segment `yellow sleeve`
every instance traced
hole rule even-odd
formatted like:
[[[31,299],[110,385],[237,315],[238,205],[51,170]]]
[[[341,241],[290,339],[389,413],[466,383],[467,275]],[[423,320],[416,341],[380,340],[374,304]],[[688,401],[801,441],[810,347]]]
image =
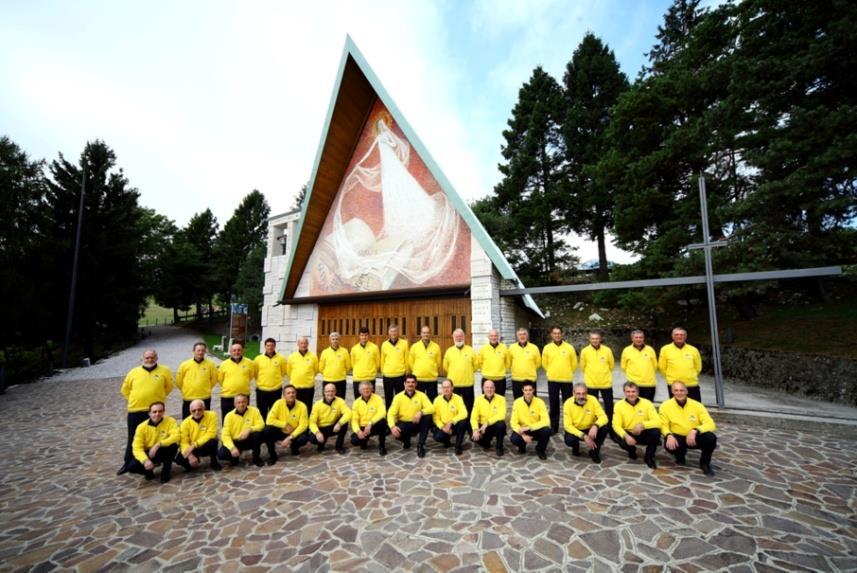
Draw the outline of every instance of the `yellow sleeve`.
[[[399,407],[400,400],[399,396],[402,394],[397,394],[394,398],[392,402],[390,407],[387,412],[387,422],[389,429],[396,425],[396,420]]]
[[[612,420],[612,427],[615,434],[620,438],[624,438],[626,434],[625,430],[623,426],[623,415],[614,408]]]
[[[221,434],[221,440],[222,444],[227,450],[231,450],[234,446],[234,442],[231,433],[230,414],[226,414],[228,415],[224,418],[223,428]]]
[[[352,361],[351,356],[349,352],[345,352],[345,372],[347,372],[352,369]]]
[[[132,377],[130,372],[125,378],[122,385],[121,384],[120,392],[126,400],[129,398],[132,387]]]
[[[224,382],[225,376],[224,366],[226,363],[225,359],[220,365],[218,368],[217,375],[217,380],[222,386],[223,380]]]
[[[536,346],[536,351],[534,354],[534,365],[536,370],[538,370],[541,366],[541,356],[539,352],[538,353],[538,349]]]
[[[449,368],[449,353],[452,347],[451,346],[449,350],[448,348],[444,354],[442,364],[443,370],[445,373],[448,372]]]
[[[286,374],[288,362],[284,356],[281,356],[280,363],[280,367],[281,377],[284,377]],[[256,373],[257,375],[258,373],[258,367]]]
[[[311,433],[315,434],[319,432],[318,421],[319,414],[318,414],[320,407],[318,406],[319,402],[314,404],[310,414],[308,426]]]
[[[543,348],[541,355],[541,361],[544,368],[546,370],[548,369],[550,364],[551,356],[550,352],[548,351],[550,342]]]
[[[700,424],[696,429],[701,433],[708,432],[712,432],[716,430],[716,425],[714,421],[710,416],[705,407],[700,404],[698,408],[698,416]]]
[[[612,351],[609,347],[605,347],[607,351],[608,360],[608,364],[611,371],[614,369],[615,365],[615,360],[614,355]]]
[[[694,365],[697,375],[701,372],[702,368],[701,359],[700,353],[696,350],[695,349],[693,361],[694,359]]]
[[[342,414],[340,418],[337,423],[341,425],[347,425],[350,421],[352,417],[352,412],[343,399],[342,404]]]
[[[351,423],[352,431],[356,433],[361,430],[359,423],[359,416],[357,410],[358,407],[355,401],[355,406],[352,410]]]
[[[190,427],[189,422],[188,424],[185,419],[179,426],[180,436],[180,452],[187,448],[191,444]]]
[[[319,357],[319,370],[323,372],[325,370],[326,364],[326,350],[323,350]]]
[[[437,401],[443,398],[439,395],[435,400],[434,407],[434,411],[432,417],[434,425],[438,428],[442,428],[444,424],[443,424],[440,410],[442,409],[437,405]]]
[[[180,391],[182,391],[184,379],[186,375],[187,370],[184,363],[182,363],[177,370],[176,374],[175,385]]]
[[[507,350],[505,354],[505,367],[507,371],[511,368],[512,359],[511,352],[510,352],[507,347],[506,351]]]
[[[252,431],[257,432],[264,430],[265,423],[262,418],[261,414],[258,410],[254,412],[253,417],[251,428]]]
[[[567,400],[563,407],[564,419],[564,427],[565,431],[579,438],[583,437],[584,433],[575,427],[573,421],[573,398]]]
[[[378,402],[379,402],[380,407],[377,412],[370,421],[372,425],[374,425],[382,420],[386,417],[386,408],[382,400],[379,398]]]
[[[144,463],[148,459],[143,433],[138,425],[138,427],[135,432],[132,444],[132,452],[135,459],[137,459],[140,463]]]
[[[463,420],[467,420],[468,413],[465,405],[460,395],[456,401],[459,407],[458,410],[460,411],[453,417],[453,423],[457,423]]]
[[[479,403],[477,398],[477,401],[474,401],[474,406],[472,411],[470,414],[470,422],[471,428],[474,432],[479,428],[478,417]]]
[[[577,369],[578,361],[577,354],[573,346],[569,345],[571,346],[571,363],[572,379],[574,375],[574,373]]]
[[[581,370],[585,372],[588,365],[589,360],[588,359],[589,353],[588,351],[589,347],[584,347],[581,351],[580,356],[580,360],[579,362]]]
[[[440,349],[439,345],[437,345],[438,351],[436,354],[436,358],[435,360],[438,368],[442,367],[441,366],[441,360]]]
[[[670,424],[669,417],[666,411],[665,412],[668,402],[665,402],[661,404],[659,411],[659,415],[661,426],[661,433],[663,437],[667,436],[670,432]]]
[[[352,368],[355,363],[356,365],[357,360],[354,354],[357,344],[350,349],[349,354],[351,360]]]
[[[218,427],[218,420],[217,416],[212,416],[215,422],[213,426],[209,427],[206,431],[197,441],[197,446],[201,446],[212,440],[216,441],[217,437]]]
[[[281,429],[285,427],[285,422],[283,421],[282,409],[285,403],[281,398],[274,403],[267,415],[266,424]]]
[[[662,347],[659,354],[658,363],[658,369],[662,374],[666,375],[667,362],[666,351],[665,353],[666,347]]]
[[[415,360],[414,351],[415,345],[410,346],[407,358],[408,371],[412,373]]]
[[[646,429],[657,429],[662,430],[661,419],[656,410],[653,404],[650,403],[646,418],[643,423],[643,427]]]
[[[620,358],[620,367],[623,372],[627,372],[627,365],[629,361],[629,353],[626,347],[622,352]]]
[[[539,417],[540,421],[535,423],[531,427],[530,425],[530,430],[537,430],[546,427],[548,427],[550,423],[546,406],[542,400],[539,400],[537,408],[539,412]]]
[[[422,401],[422,406],[421,411],[423,415],[434,415],[435,408],[433,404],[427,395],[423,394]]]
[[[291,435],[292,437],[296,437],[305,432],[308,428],[308,418],[307,411],[305,406],[301,409],[301,413],[299,417],[298,424],[296,428]]]
[[[651,351],[652,351],[651,362],[653,368],[656,372],[658,369],[658,365],[656,355],[657,357],[655,350],[654,352],[654,348],[650,347]]]
[[[167,437],[160,442],[160,446],[169,446],[178,443],[180,436],[178,427],[175,421],[173,420],[168,424],[167,433]]]
[[[381,365],[380,350],[378,350],[376,345],[376,352],[374,353],[375,357],[376,377],[378,372],[380,372],[381,368]]]
[[[609,420],[603,408],[600,403],[596,399],[595,403],[596,411],[596,419],[595,423],[600,427],[598,428],[604,427],[608,425]]]
[[[510,424],[514,432],[518,432],[521,427],[520,420],[519,422],[518,404],[517,399],[513,406],[511,417]]]
[[[171,372],[168,369],[164,381],[164,388],[165,396],[168,396],[171,392],[173,388],[173,377]]]

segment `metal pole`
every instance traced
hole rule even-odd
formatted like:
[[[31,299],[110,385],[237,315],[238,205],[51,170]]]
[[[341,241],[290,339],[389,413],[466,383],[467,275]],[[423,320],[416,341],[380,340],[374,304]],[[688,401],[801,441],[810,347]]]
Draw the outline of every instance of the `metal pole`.
[[[83,218],[86,176],[86,164],[84,159],[82,171],[81,189],[74,252],[67,319],[62,360],[62,367],[67,369],[68,355],[68,349],[70,340],[73,317],[77,276],[78,271],[79,255]]]
[[[714,287],[711,239],[709,229],[706,189],[704,176],[700,173],[699,182],[700,205],[702,217],[703,233],[703,247],[705,258],[705,271],[712,349],[712,356],[714,363],[716,405],[721,409],[725,406],[721,365],[720,345],[717,320],[715,291]]]

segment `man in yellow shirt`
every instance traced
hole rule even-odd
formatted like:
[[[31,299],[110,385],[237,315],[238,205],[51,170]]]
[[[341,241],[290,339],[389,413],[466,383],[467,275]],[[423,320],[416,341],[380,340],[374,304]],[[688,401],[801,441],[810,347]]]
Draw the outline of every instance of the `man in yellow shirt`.
[[[436,398],[433,403],[434,407],[433,420],[435,428],[433,438],[448,448],[452,445],[451,440],[455,436],[455,453],[460,456],[463,452],[463,440],[468,428],[467,420],[468,414],[465,405],[461,396],[453,392],[454,385],[450,379],[444,379],[441,385],[441,395]]]
[[[564,404],[572,397],[573,379],[577,364],[577,356],[573,347],[563,339],[563,330],[558,326],[552,326],[551,331],[552,341],[545,345],[542,354],[542,362],[548,382],[549,412],[552,433],[558,433],[560,414]]]
[[[399,332],[398,325],[392,324],[388,329],[388,339],[383,342],[380,349],[381,357],[381,371],[383,383],[385,406],[389,410],[395,396],[404,390],[405,375],[408,370],[408,342],[404,339],[399,338]]]
[[[677,465],[684,465],[686,461],[686,455],[687,449],[701,449],[700,467],[705,475],[711,477],[714,473],[710,465],[713,452],[717,446],[716,425],[704,406],[699,402],[688,397],[688,390],[685,384],[681,382],[674,382],[672,386],[673,397],[662,404],[660,408],[661,430],[664,437],[665,448],[674,455]]]
[[[127,439],[123,465],[118,470],[117,475],[121,475],[129,471],[129,466],[133,459],[132,450],[132,445],[135,433],[140,424],[150,419],[149,412],[150,406],[155,402],[165,402],[173,387],[173,378],[170,369],[157,363],[158,357],[157,352],[152,349],[148,349],[143,352],[141,365],[132,369],[126,376],[121,387],[120,392],[127,401]]]
[[[656,390],[657,357],[653,348],[645,343],[645,335],[642,330],[635,329],[631,333],[631,340],[632,344],[623,349],[620,361],[621,367],[628,381],[634,382],[639,387],[639,396],[650,401],[654,401]]]
[[[239,466],[241,452],[250,449],[252,453],[253,464],[258,467],[264,466],[260,453],[264,426],[264,422],[257,407],[249,406],[249,399],[248,395],[240,393],[234,396],[234,408],[228,412],[223,421],[223,427],[221,435],[221,446],[217,455],[220,460],[229,461],[230,465]]]
[[[535,382],[525,380],[522,384],[522,396],[514,401],[510,423],[513,431],[510,437],[510,442],[517,447],[520,454],[526,453],[526,447],[535,441],[538,457],[543,460],[547,459],[546,452],[551,434],[549,416],[543,400],[535,396]]]
[[[216,471],[223,469],[217,460],[218,446],[218,422],[216,414],[212,411],[207,411],[202,400],[197,399],[192,401],[190,405],[190,415],[182,421],[179,428],[180,436],[180,449],[176,455],[174,461],[188,471],[198,468],[202,457],[209,456],[211,461],[211,468]]]
[[[337,395],[337,387],[332,383],[326,383],[323,389],[323,399],[314,404],[309,418],[309,437],[310,443],[315,444],[319,452],[324,451],[326,440],[336,433],[335,451],[339,454],[345,454],[344,441],[352,413],[345,400]]]
[[[218,381],[221,385],[221,412],[222,420],[234,407],[234,398],[240,393],[247,398],[248,406],[251,387],[251,382],[256,376],[256,366],[254,362],[244,356],[244,345],[242,341],[234,341],[230,348],[230,358],[222,362],[218,369]]]
[[[267,417],[262,439],[267,446],[268,454],[268,465],[274,465],[278,459],[276,447],[289,448],[292,456],[298,456],[300,448],[309,441],[308,427],[309,421],[306,405],[297,398],[296,388],[289,383],[283,389],[283,398],[275,402]]]
[[[420,335],[422,339],[409,347],[409,369],[417,378],[417,389],[425,393],[428,398],[433,402],[438,394],[438,380],[442,357],[440,348],[437,343],[431,340],[431,330],[429,326],[422,326]]]
[[[361,450],[367,450],[369,438],[374,435],[378,437],[379,445],[379,454],[384,457],[387,453],[385,443],[388,428],[386,420],[386,411],[383,400],[378,396],[374,394],[374,381],[362,381],[359,386],[360,397],[353,404],[352,409],[351,428],[352,426],[351,443],[355,446],[360,446]]]
[[[646,447],[644,460],[650,469],[656,469],[655,455],[657,447],[660,441],[661,427],[661,420],[653,404],[649,401],[639,397],[639,392],[635,383],[626,381],[623,387],[625,398],[616,404],[612,425],[614,438],[618,445],[628,453],[629,459],[633,460],[637,459],[636,445],[642,445]]]
[[[663,346],[660,351],[658,367],[666,379],[671,398],[672,384],[677,381],[681,381],[686,385],[689,398],[701,402],[701,392],[699,387],[698,376],[702,368],[701,357],[697,348],[687,343],[687,331],[679,326],[672,330],[672,343]]]
[[[506,345],[500,341],[499,330],[492,328],[488,334],[488,344],[482,346],[479,351],[480,367],[482,381],[491,380],[495,386],[495,393],[505,399],[507,381],[507,372],[511,364],[511,356]]]
[[[423,392],[418,391],[416,377],[412,374],[406,374],[404,382],[404,390],[396,395],[387,413],[387,424],[394,439],[402,441],[403,449],[409,449],[411,445],[411,440],[414,435],[418,435],[417,454],[420,458],[425,457],[425,444],[432,420],[431,416],[434,411],[434,406]]]
[[[319,358],[319,369],[322,376],[322,385],[333,384],[336,390],[336,395],[340,398],[344,399],[346,394],[346,386],[347,372],[352,369],[350,354],[348,350],[340,346],[340,334],[334,331],[329,334],[330,346],[323,350]]]
[[[496,450],[497,456],[504,456],[504,440],[507,429],[505,419],[507,408],[505,397],[495,393],[495,383],[490,379],[484,381],[482,385],[482,394],[475,399],[474,409],[471,413],[470,420],[472,432],[471,439],[485,450],[489,450],[492,439],[496,439]]]
[[[590,331],[589,336],[589,344],[580,351],[580,365],[589,394],[597,397],[600,393],[608,420],[612,420],[614,399],[613,394],[612,374],[615,363],[613,354],[611,349],[602,343],[602,334],[598,331]]]
[[[380,351],[376,344],[369,340],[369,331],[368,327],[364,325],[359,328],[359,342],[351,348],[352,378],[353,391],[355,400],[360,396],[360,386],[362,382],[370,382],[373,387],[373,392],[378,371],[380,368]]]
[[[581,439],[587,445],[591,459],[597,464],[601,463],[600,449],[608,433],[609,426],[606,414],[598,401],[594,396],[589,396],[585,383],[574,383],[573,396],[564,403],[564,427],[565,433],[564,440],[566,445],[572,448],[573,456],[579,456],[579,449]]]
[[[528,330],[519,327],[516,334],[517,342],[509,347],[513,398],[516,400],[523,395],[523,384],[528,381],[533,383],[533,393],[537,394],[536,386],[538,374],[538,370],[541,365],[541,356],[537,347],[528,341]]]
[[[297,390],[297,400],[303,403],[308,411],[312,408],[314,402],[315,388],[315,377],[319,370],[319,362],[316,354],[308,349],[309,342],[307,337],[299,336],[297,340],[297,349],[287,358],[287,375],[290,383]]]
[[[271,407],[282,395],[283,380],[287,372],[287,358],[276,351],[276,340],[268,337],[264,342],[264,353],[259,355],[253,360],[256,370],[256,403],[262,417],[266,418]]]
[[[182,421],[190,415],[190,402],[199,398],[204,402],[206,410],[210,410],[212,389],[217,384],[217,367],[212,361],[206,358],[207,346],[204,342],[196,342],[193,347],[193,356],[179,365],[176,374],[176,386],[182,394]]]
[[[135,431],[132,448],[133,456],[128,468],[128,472],[144,475],[147,481],[155,478],[153,470],[156,465],[163,464],[160,479],[161,483],[167,483],[171,478],[171,467],[178,448],[179,433],[177,424],[173,418],[165,415],[165,406],[163,402],[157,401],[150,405],[147,414],[147,420],[138,425]]]
[[[447,376],[453,383],[455,393],[461,396],[468,412],[472,411],[475,397],[474,392],[474,376],[479,367],[479,356],[470,345],[465,344],[465,332],[459,328],[453,332],[454,345],[447,349],[443,358],[443,369]]]

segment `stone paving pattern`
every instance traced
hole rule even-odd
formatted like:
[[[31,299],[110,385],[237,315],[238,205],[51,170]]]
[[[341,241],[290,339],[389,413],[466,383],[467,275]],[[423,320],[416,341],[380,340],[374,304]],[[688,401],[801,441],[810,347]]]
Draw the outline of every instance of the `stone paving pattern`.
[[[0,481],[0,571],[75,569],[81,571],[395,571],[713,571],[857,571],[857,443],[836,436],[735,426],[719,429],[720,446],[714,456],[715,478],[705,478],[695,465],[699,455],[691,451],[687,467],[676,467],[662,449],[658,455],[659,470],[650,471],[641,460],[632,462],[613,444],[605,444],[601,467],[571,453],[555,435],[546,463],[532,452],[522,457],[508,448],[504,458],[471,446],[460,458],[429,440],[428,456],[421,460],[392,441],[385,459],[373,450],[350,449],[346,456],[305,448],[299,457],[283,456],[275,467],[242,466],[215,473],[207,468],[187,475],[178,467],[166,486],[131,475],[114,476],[121,462],[125,429],[124,404],[118,391],[122,379],[50,381],[12,388],[0,401],[0,429],[6,454]],[[168,413],[178,414],[180,398],[175,391],[168,402]]]

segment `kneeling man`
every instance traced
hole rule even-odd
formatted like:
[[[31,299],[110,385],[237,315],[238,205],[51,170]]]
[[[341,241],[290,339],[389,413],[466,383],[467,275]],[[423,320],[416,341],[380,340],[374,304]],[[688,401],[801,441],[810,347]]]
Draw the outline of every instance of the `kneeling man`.
[[[617,403],[613,412],[612,427],[617,444],[625,450],[631,460],[637,459],[636,445],[646,445],[644,460],[647,466],[656,470],[655,453],[660,440],[661,424],[660,418],[653,404],[644,398],[639,398],[639,390],[636,384],[632,382],[626,382],[623,386],[625,398]]]
[[[411,440],[414,435],[418,435],[417,454],[420,458],[425,457],[425,444],[432,419],[431,416],[434,412],[434,407],[426,395],[417,389],[417,380],[415,375],[407,374],[404,378],[404,391],[397,394],[393,399],[387,414],[387,423],[394,438],[403,442],[403,449],[411,448]]]
[[[712,454],[717,445],[717,439],[715,434],[716,426],[706,409],[701,403],[688,397],[688,390],[684,382],[674,382],[671,387],[673,397],[662,404],[660,408],[661,430],[665,439],[664,443],[667,450],[674,455],[677,464],[684,465],[687,449],[701,449],[700,467],[706,476],[713,476],[714,473],[710,465]]]
[[[200,399],[193,399],[189,405],[190,415],[183,420],[180,426],[180,450],[173,461],[188,471],[195,469],[200,466],[200,459],[204,456],[210,457],[212,470],[218,471],[222,469],[217,459],[218,433],[218,420],[215,413],[206,409],[204,401]]]
[[[514,403],[510,422],[513,431],[509,440],[517,447],[520,454],[525,454],[527,445],[535,441],[538,457],[543,460],[547,459],[546,450],[551,434],[549,415],[543,400],[535,396],[535,382],[526,379],[521,386],[522,396],[516,399]]]
[[[505,398],[495,392],[495,383],[491,380],[485,380],[482,385],[482,394],[476,398],[470,418],[472,433],[471,439],[486,450],[490,448],[492,439],[496,438],[496,450],[497,456],[501,456],[505,453],[503,444],[507,429],[505,419],[507,407]]]
[[[351,441],[354,446],[359,446],[363,450],[367,450],[369,438],[374,435],[378,436],[379,446],[379,454],[384,457],[386,453],[385,441],[388,430],[386,419],[386,410],[383,400],[378,396],[374,394],[374,380],[364,380],[359,383],[359,389],[360,397],[353,403],[351,424],[352,428]]]
[[[573,396],[566,401],[563,408],[564,418],[565,441],[566,445],[572,448],[573,455],[579,456],[580,441],[583,440],[589,449],[589,455],[594,463],[601,463],[600,450],[608,432],[608,417],[595,396],[589,394],[585,383],[576,383],[573,388]]]
[[[161,483],[167,483],[171,477],[171,467],[178,448],[179,434],[178,426],[173,418],[165,415],[165,406],[163,402],[157,401],[150,405],[148,410],[149,420],[137,425],[132,444],[132,452],[133,458],[128,468],[130,472],[144,475],[148,481],[155,477],[153,470],[156,465],[163,464],[160,479]]]
[[[221,437],[222,444],[218,453],[218,458],[225,461],[229,461],[232,466],[239,465],[241,451],[252,450],[252,456],[253,464],[260,468],[264,465],[261,459],[260,453],[264,423],[258,408],[249,405],[249,399],[247,394],[238,393],[233,397],[234,408],[225,415]]]
[[[277,461],[276,446],[289,448],[293,457],[299,454],[299,448],[308,443],[309,437],[307,431],[309,426],[307,408],[304,402],[297,400],[297,390],[293,385],[289,384],[283,388],[283,397],[275,402],[267,417],[263,438],[268,450],[268,465],[274,465]]]
[[[433,438],[447,448],[451,447],[451,437],[455,435],[455,455],[461,455],[463,451],[462,447],[464,436],[467,430],[467,411],[462,396],[455,394],[453,382],[449,379],[444,379],[441,385],[442,394],[434,400],[434,410],[433,419],[435,427]]]
[[[323,399],[314,404],[309,419],[309,441],[317,446],[319,453],[325,449],[325,441],[336,433],[335,451],[340,454],[345,454],[344,441],[348,426],[352,413],[345,400],[337,395],[338,389],[335,383],[326,383],[323,390]]]

